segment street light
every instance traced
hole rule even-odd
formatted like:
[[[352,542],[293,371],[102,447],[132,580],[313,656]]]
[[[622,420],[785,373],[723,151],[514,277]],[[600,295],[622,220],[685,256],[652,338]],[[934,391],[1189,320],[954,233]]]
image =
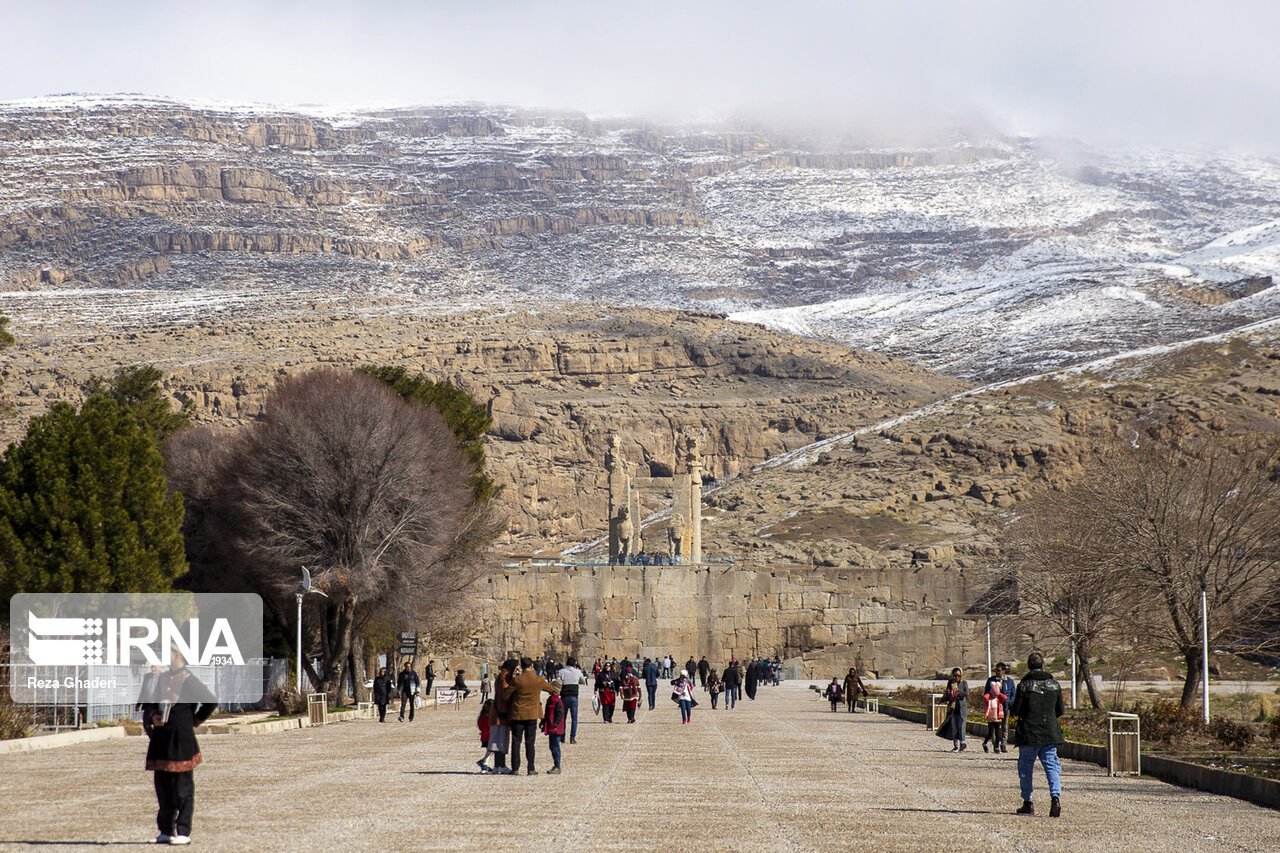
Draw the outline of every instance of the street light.
[[[296,685],[300,696],[303,692],[302,681],[302,608],[304,594],[313,593],[328,597],[323,591],[312,588],[312,581],[310,571],[302,565],[302,581],[301,590],[296,594],[297,610],[297,634]]]
[[[1202,669],[1203,691],[1203,715],[1205,724],[1210,723],[1209,696],[1208,619],[1207,612],[1207,579],[1203,576],[1200,580],[1202,607]]]

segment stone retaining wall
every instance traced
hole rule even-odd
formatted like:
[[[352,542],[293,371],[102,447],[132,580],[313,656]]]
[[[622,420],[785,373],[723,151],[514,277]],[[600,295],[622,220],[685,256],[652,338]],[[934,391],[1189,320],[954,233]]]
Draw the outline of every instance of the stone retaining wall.
[[[489,620],[474,658],[493,662],[511,653],[573,655],[588,661],[601,657],[653,657],[668,653],[678,660],[705,655],[718,666],[731,656],[776,655],[800,668],[801,677],[828,677],[857,663],[878,677],[928,675],[979,652],[978,624],[916,601],[921,582],[917,570],[903,567],[879,570],[791,565],[762,567],[690,566],[523,566],[495,574],[481,582],[481,598]],[[928,586],[936,600],[957,602],[952,611],[960,614],[969,596],[962,572],[932,572]]]

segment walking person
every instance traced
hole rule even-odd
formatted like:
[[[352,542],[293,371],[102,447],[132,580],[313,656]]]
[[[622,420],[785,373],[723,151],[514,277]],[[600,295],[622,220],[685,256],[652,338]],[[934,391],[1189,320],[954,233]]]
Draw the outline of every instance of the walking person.
[[[381,667],[372,687],[372,700],[378,710],[378,721],[381,723],[385,722],[386,711],[393,692],[394,686],[386,667]]]
[[[747,667],[745,678],[745,691],[747,696],[751,701],[755,701],[758,685],[759,675],[758,660],[753,660]]]
[[[659,677],[659,668],[657,663],[645,657],[642,673],[647,694],[648,702],[648,710],[655,710],[657,692]]]
[[[855,667],[851,667],[844,680],[843,687],[847,708],[849,713],[856,713],[856,701],[858,696],[866,692],[865,688]]]
[[[494,752],[491,741],[492,731],[491,717],[493,708],[493,700],[487,699],[482,701],[481,708],[477,718],[477,725],[480,735],[481,744],[486,750],[484,756],[476,762],[481,772],[491,772],[495,769],[488,766],[486,762]]]
[[[414,718],[415,704],[420,684],[420,680],[417,674],[413,671],[411,663],[406,662],[398,678],[397,685],[398,693],[401,701],[399,719],[402,723],[405,718],[406,704],[408,708],[410,723]]]
[[[988,729],[982,744],[984,753],[989,751],[988,744],[994,741],[996,752],[1000,753],[1000,728],[1005,717],[1005,704],[1006,698],[999,688],[999,681],[993,678],[988,680],[983,696],[984,704],[984,717],[987,721]]]
[[[1034,765],[1038,757],[1045,772],[1051,796],[1050,817],[1060,817],[1061,769],[1056,747],[1065,741],[1058,719],[1065,711],[1061,686],[1044,668],[1044,658],[1039,652],[1033,652],[1027,660],[1029,672],[1017,686],[1011,712],[1018,720],[1015,732],[1015,744],[1018,748],[1018,771],[1023,804],[1015,813],[1033,816],[1034,808],[1032,798]]]
[[[553,761],[553,767],[546,772],[552,775],[561,773],[561,745],[563,741],[565,730],[565,708],[560,693],[563,687],[562,683],[558,678],[550,682],[551,692],[546,703],[544,715],[540,725],[541,730],[547,735],[550,753]],[[529,766],[532,768],[532,759]]]
[[[535,760],[536,747],[535,734],[544,712],[541,696],[543,692],[552,692],[551,684],[534,670],[534,661],[526,656],[520,660],[520,672],[511,679],[510,715],[511,719],[511,768],[513,773],[518,773],[520,768],[520,748],[523,740],[527,761],[527,775],[536,775]]]
[[[692,683],[696,686],[697,664],[691,656],[685,665],[684,670],[688,673],[688,677]]]
[[[576,744],[576,736],[578,725],[580,686],[586,682],[586,674],[578,668],[575,656],[567,656],[565,666],[558,671],[557,676],[562,685],[560,695],[567,717],[571,720],[569,730],[569,744]]]
[[[710,665],[705,656],[702,656],[697,665],[697,669],[701,686],[705,688],[707,683],[708,676],[710,669]]]
[[[842,697],[842,688],[837,678],[833,676],[831,683],[826,687],[825,695],[831,704],[831,709],[833,713],[838,712],[838,706]]]
[[[602,719],[604,723],[611,724],[616,707],[618,682],[611,663],[607,663],[597,679],[595,687],[599,702]]]
[[[714,667],[710,667],[708,673],[706,685],[706,689],[710,696],[710,703],[713,710],[717,708],[718,695],[722,692],[723,688],[718,672]]]
[[[691,722],[691,714],[694,701],[692,692],[693,682],[686,670],[682,670],[677,678],[672,681],[673,698],[679,703],[682,719],[682,725]]]
[[[665,655],[662,661],[662,678],[666,679],[671,677],[672,667],[672,661],[669,655]]]
[[[490,743],[489,748],[494,754],[494,774],[511,774],[511,769],[507,766],[506,757],[510,744],[510,703],[512,691],[511,680],[518,665],[514,659],[507,659],[500,667],[495,682],[494,702],[491,715]]]
[[[620,693],[628,723],[635,723],[637,710],[641,696],[640,682],[633,671],[629,661],[624,666],[624,673],[620,683]]]
[[[436,678],[434,668],[434,659],[428,661],[424,672],[423,679],[425,683],[423,694],[428,697],[432,696],[433,683]]]
[[[1002,713],[997,732],[998,737],[992,748],[998,752],[1007,754],[1008,728],[1008,722],[1012,705],[1016,697],[1016,685],[1014,680],[1008,673],[1008,666],[1003,662],[998,662],[995,667],[995,672],[989,679],[983,693],[990,692],[991,684],[996,684],[998,692],[1005,697],[1002,703]]]
[[[212,714],[217,704],[212,692],[189,671],[182,655],[173,648],[169,670],[157,678],[156,700],[143,704],[143,724],[149,740],[145,764],[146,770],[154,772],[154,785],[158,806],[156,822],[159,832],[156,844],[184,845],[190,843],[194,806],[194,770],[203,760],[194,730]]]
[[[947,717],[936,733],[938,737],[952,740],[953,744],[952,752],[963,751],[967,748],[965,740],[966,728],[968,686],[962,675],[961,669],[957,667],[952,670],[948,683],[943,692],[943,698],[947,707]]]
[[[722,679],[725,689],[725,709],[730,710],[734,709],[740,694],[741,675],[736,659],[731,659],[730,663],[725,667]]]

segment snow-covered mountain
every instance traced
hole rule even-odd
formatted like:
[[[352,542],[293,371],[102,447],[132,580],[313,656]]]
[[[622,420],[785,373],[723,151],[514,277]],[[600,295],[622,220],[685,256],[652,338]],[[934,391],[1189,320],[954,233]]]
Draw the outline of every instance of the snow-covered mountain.
[[[897,355],[970,379],[1000,378],[1082,361],[1138,346],[1185,338],[1280,314],[1280,299],[1271,277],[1280,271],[1280,162],[1257,157],[1196,151],[1103,152],[1077,144],[952,133],[927,145],[890,147],[747,128],[669,128],[631,121],[477,106],[335,111],[183,104],[146,98],[66,96],[0,105],[0,305],[20,333],[73,334],[78,325],[180,324],[232,311],[304,310],[316,300],[375,293],[405,312],[566,299],[705,310]]]

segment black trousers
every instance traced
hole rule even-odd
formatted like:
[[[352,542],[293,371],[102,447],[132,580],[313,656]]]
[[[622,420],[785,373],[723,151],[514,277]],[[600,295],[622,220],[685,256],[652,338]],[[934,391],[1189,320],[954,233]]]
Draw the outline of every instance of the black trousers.
[[[401,701],[399,713],[400,720],[404,720],[406,705],[408,709],[408,719],[413,722],[415,709],[414,704],[414,696],[410,694],[401,694]]]
[[[379,717],[379,721],[384,723],[387,707],[387,703],[376,703],[378,709]]]
[[[179,772],[154,771],[154,784],[158,803],[157,826],[161,834],[186,836],[190,836],[194,806],[194,784],[193,771]]]
[[[538,720],[512,720],[511,725],[511,768],[514,773],[520,771],[520,750],[522,738],[525,742],[525,753],[530,771],[535,768],[535,759],[537,724]]]

